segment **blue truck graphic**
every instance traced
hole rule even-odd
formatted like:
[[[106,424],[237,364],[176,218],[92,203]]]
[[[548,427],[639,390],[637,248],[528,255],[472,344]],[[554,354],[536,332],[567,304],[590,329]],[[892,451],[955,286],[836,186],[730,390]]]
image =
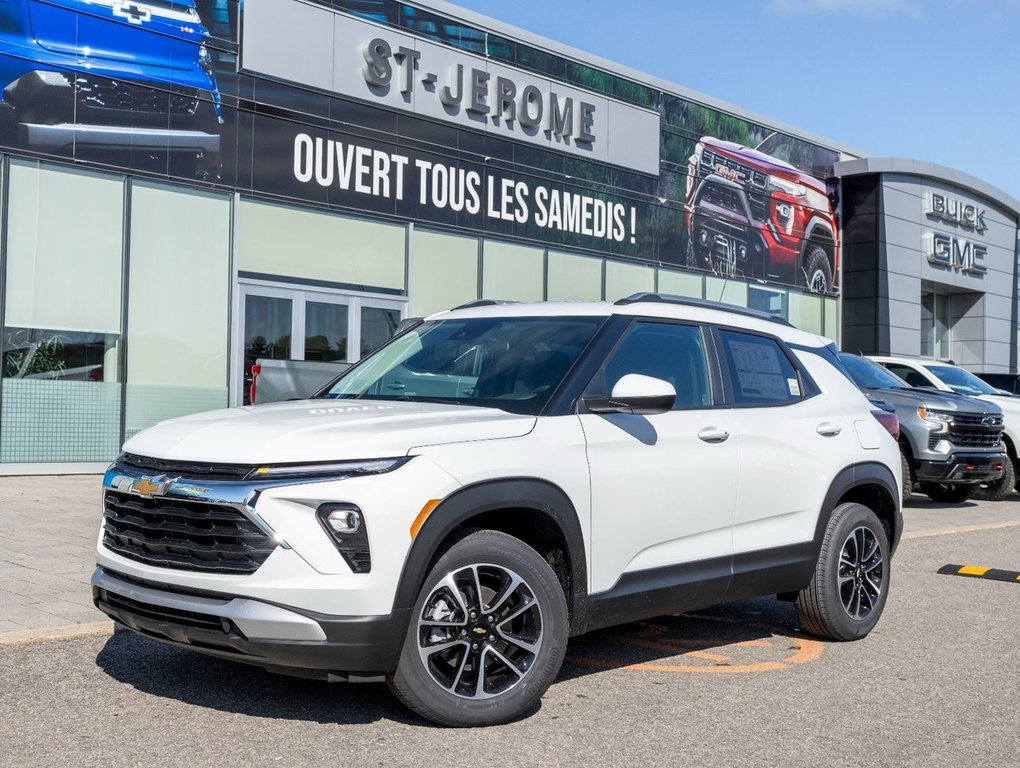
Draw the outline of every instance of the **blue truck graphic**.
[[[121,164],[119,157],[129,151],[134,157],[173,158],[196,176],[210,178],[218,174],[222,108],[211,56],[205,44],[208,35],[191,0],[0,0],[0,142],[10,146]]]

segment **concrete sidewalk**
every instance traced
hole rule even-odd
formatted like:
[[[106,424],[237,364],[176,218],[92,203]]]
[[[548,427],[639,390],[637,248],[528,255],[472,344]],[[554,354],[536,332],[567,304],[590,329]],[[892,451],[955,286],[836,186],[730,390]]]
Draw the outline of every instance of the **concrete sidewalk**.
[[[0,646],[112,630],[112,623],[93,606],[89,581],[95,564],[94,552],[102,517],[101,475],[62,476],[0,477]],[[933,503],[916,493],[904,510],[906,547],[909,539],[950,534],[963,531],[1020,526],[1020,495],[1014,494],[1004,502],[968,502],[953,505]],[[1000,567],[1015,567],[1011,564],[984,563]]]
[[[89,581],[95,565],[94,551],[102,516],[101,495],[101,475],[66,476],[0,477],[0,633],[57,627],[95,622],[107,619],[93,606]]]

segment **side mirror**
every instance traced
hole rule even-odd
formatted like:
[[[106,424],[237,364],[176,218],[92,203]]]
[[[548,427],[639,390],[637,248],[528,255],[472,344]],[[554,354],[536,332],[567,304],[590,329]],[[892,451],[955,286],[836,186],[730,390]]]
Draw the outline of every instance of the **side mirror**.
[[[639,374],[626,374],[616,383],[609,398],[589,398],[584,401],[586,407],[593,413],[625,413],[645,415],[652,415],[666,412],[672,409],[676,399],[676,391],[672,384],[663,380]]]

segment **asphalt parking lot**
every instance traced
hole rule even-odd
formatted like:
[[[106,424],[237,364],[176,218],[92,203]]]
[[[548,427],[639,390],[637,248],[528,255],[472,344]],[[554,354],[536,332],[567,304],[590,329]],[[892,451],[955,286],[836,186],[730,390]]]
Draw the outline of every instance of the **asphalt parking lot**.
[[[1020,657],[1015,650],[1020,623],[1020,584],[936,573],[947,563],[1020,570],[1020,496],[997,504],[933,505],[916,496],[906,510],[907,533],[894,561],[890,597],[883,620],[867,639],[852,644],[822,642],[800,632],[793,606],[770,600],[746,601],[688,615],[662,618],[575,638],[560,677],[531,716],[510,725],[480,730],[452,730],[433,727],[404,710],[381,685],[333,685],[274,676],[258,669],[193,655],[126,632],[55,642],[9,632],[0,635],[0,766],[239,765],[510,765],[887,766],[1020,765]]]

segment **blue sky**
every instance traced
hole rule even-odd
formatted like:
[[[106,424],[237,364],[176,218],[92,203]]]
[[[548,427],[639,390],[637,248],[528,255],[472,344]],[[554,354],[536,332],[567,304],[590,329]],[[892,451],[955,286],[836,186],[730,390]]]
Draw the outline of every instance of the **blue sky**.
[[[1020,105],[1020,0],[673,0],[455,0],[459,5],[850,146],[874,156],[901,157],[930,161],[968,172],[1020,199]]]

